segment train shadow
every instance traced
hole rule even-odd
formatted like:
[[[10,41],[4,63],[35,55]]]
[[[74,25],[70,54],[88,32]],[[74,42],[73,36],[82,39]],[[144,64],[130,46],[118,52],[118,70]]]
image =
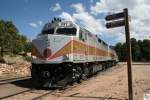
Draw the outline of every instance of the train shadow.
[[[15,85],[19,87],[28,88],[34,88],[34,86],[33,86],[31,78],[28,79],[18,80],[10,83],[14,85]]]
[[[60,89],[60,90],[64,88],[61,87],[56,87],[58,86],[52,87],[47,87],[49,88],[45,87],[38,87],[38,88],[33,85],[32,80],[30,77],[29,79],[19,80],[9,83],[15,85],[19,87],[28,88],[40,90],[53,90]]]

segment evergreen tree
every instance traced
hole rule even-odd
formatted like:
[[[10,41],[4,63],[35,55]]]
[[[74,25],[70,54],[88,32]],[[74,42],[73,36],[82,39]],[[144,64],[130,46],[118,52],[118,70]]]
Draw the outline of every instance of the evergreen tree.
[[[134,61],[150,61],[150,40],[146,39],[145,38],[142,42],[142,40],[138,40],[138,41],[134,38],[132,38],[131,41],[131,45],[132,59]],[[120,44],[122,43],[117,43],[115,47],[115,49],[117,53],[118,57],[120,61],[126,61],[127,58],[126,43]]]
[[[30,46],[26,46],[31,44],[28,42],[26,37],[20,34],[19,35],[19,31],[14,24],[10,21],[8,21],[0,20],[0,47],[4,50],[8,50],[10,52],[14,53],[18,53],[22,51],[27,51],[31,50],[30,48],[32,47]],[[27,50],[28,48],[29,50]]]
[[[140,48],[138,44],[138,43],[135,38],[132,38],[131,41],[131,46],[132,60],[135,61],[139,61],[140,59]]]

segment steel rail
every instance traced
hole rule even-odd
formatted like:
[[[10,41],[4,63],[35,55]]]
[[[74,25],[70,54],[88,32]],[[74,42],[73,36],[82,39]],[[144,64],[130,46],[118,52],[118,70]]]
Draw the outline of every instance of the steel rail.
[[[26,90],[14,93],[6,96],[0,97],[0,100],[14,96],[20,94],[30,91],[34,90],[32,89],[26,89]]]
[[[29,79],[32,77],[30,76],[26,76],[24,77],[12,78],[8,79],[4,79],[0,80],[0,85],[9,83],[22,80]]]

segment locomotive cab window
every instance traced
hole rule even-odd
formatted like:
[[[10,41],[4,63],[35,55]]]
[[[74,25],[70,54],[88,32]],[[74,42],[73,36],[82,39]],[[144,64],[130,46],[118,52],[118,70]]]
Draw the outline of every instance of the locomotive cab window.
[[[43,29],[42,34],[54,34],[54,29],[46,29],[48,30],[44,30]]]
[[[56,32],[57,34],[68,35],[75,36],[76,34],[76,30],[77,32],[76,28],[58,28]]]

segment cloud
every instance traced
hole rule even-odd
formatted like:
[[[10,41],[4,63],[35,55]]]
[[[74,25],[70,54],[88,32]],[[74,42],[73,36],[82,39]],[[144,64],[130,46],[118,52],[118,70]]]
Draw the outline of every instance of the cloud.
[[[89,1],[92,3],[95,1],[91,0]]]
[[[121,10],[122,10],[122,9],[127,7],[128,8],[133,9],[136,4],[137,6],[137,2],[135,2],[139,0],[114,0],[116,1],[112,0],[99,0],[98,3],[97,1],[95,5],[91,7],[91,10],[93,14],[98,14],[102,13],[106,12],[104,13],[113,12],[117,12]]]
[[[78,4],[72,4],[71,7],[74,8],[77,13],[81,13],[85,11],[85,9],[81,3],[76,3]]]
[[[102,21],[97,19],[96,19],[91,15],[87,12],[86,13],[84,6],[80,3],[76,3],[78,4],[72,4],[71,6],[75,11],[76,12],[71,15],[73,16],[70,15],[74,21],[81,25],[82,26],[88,29],[90,29],[88,30],[94,33],[96,33],[100,31],[101,30],[101,26],[102,26],[100,22]]]
[[[40,20],[39,19],[38,23],[40,26],[44,23]]]
[[[72,20],[78,24],[84,27],[93,33],[96,34],[106,41],[109,44],[115,45],[117,42],[125,42],[125,36],[124,27],[120,27],[111,29],[106,29],[105,25],[106,23],[105,19],[101,17],[105,17],[108,13],[115,13],[123,11],[124,10],[122,9],[127,7],[129,10],[129,15],[131,16],[130,25],[130,29],[131,37],[133,37],[139,40],[148,39],[149,39],[150,35],[150,13],[150,2],[147,0],[143,1],[143,0],[104,0],[100,0],[95,3],[95,5],[91,6],[90,12],[86,11],[86,10],[82,3],[73,4],[69,7],[73,8],[74,12],[71,15],[65,12],[62,12],[60,15],[64,17],[68,17],[68,19]],[[98,17],[101,16],[100,18]]]
[[[101,34],[102,33],[98,33],[102,30],[102,21],[98,19],[96,19],[87,12],[83,12],[81,13],[74,13],[73,16],[77,22],[78,23],[89,30],[90,31],[94,33],[95,34],[99,34],[97,33]]]
[[[79,24],[83,27],[84,27],[94,34],[100,35],[104,33],[104,28],[105,30],[104,23],[105,25],[104,20],[95,18],[93,15],[86,11],[83,5],[81,4],[73,4],[75,5],[70,7],[74,7],[75,13],[72,14],[72,16],[75,20],[75,22]],[[80,7],[80,11],[79,9]]]
[[[149,24],[150,20],[150,4],[149,0],[101,0],[97,2],[96,3],[96,4],[91,7],[91,14],[92,14],[96,16],[97,15],[101,15],[103,13],[115,13],[120,12],[124,9],[122,8],[128,8],[129,12],[129,14],[131,17],[130,25],[131,37],[133,37],[139,40],[142,40],[146,38],[148,39],[150,35],[150,22]],[[111,30],[110,34],[114,34],[116,33],[113,32],[120,33],[120,30],[114,31],[113,30],[115,29],[111,29]],[[124,36],[122,35],[118,35],[120,36],[115,35],[118,37],[116,38],[121,38]],[[124,34],[124,31],[123,32]]]
[[[32,22],[28,23],[29,25],[30,26],[34,28],[36,28],[40,26],[42,26],[43,22],[40,20],[36,22]]]
[[[62,19],[69,20],[74,22],[75,20],[70,14],[66,12],[62,12],[58,17],[61,17]]]
[[[120,42],[124,42],[125,38],[124,40],[125,37],[123,33],[124,29],[122,28],[115,29],[111,30],[113,29],[110,30],[105,28],[105,23],[104,19],[100,19],[96,18],[95,17],[94,15],[86,11],[84,7],[81,3],[76,3],[78,4],[72,4],[71,7],[73,8],[75,12],[71,15],[66,12],[63,12],[58,16],[64,18],[71,20],[75,22],[81,26],[87,29],[94,34],[96,34],[106,41],[106,42],[110,44],[114,44],[119,41]]]
[[[87,29],[91,32],[95,34],[101,35],[105,32],[104,30],[106,29],[104,25],[104,23],[105,25],[104,20],[100,19],[96,19],[93,15],[86,11],[85,10],[85,9],[81,3],[76,3],[78,4],[72,4],[71,6],[75,11],[76,12],[71,15],[65,12],[62,12],[59,16],[59,17],[68,19],[75,22],[81,26]]]
[[[37,23],[31,22],[30,21],[29,25],[34,28],[37,28],[38,27]]]
[[[60,11],[62,9],[59,3],[57,3],[52,7],[49,9],[53,11],[55,11],[53,12]]]

